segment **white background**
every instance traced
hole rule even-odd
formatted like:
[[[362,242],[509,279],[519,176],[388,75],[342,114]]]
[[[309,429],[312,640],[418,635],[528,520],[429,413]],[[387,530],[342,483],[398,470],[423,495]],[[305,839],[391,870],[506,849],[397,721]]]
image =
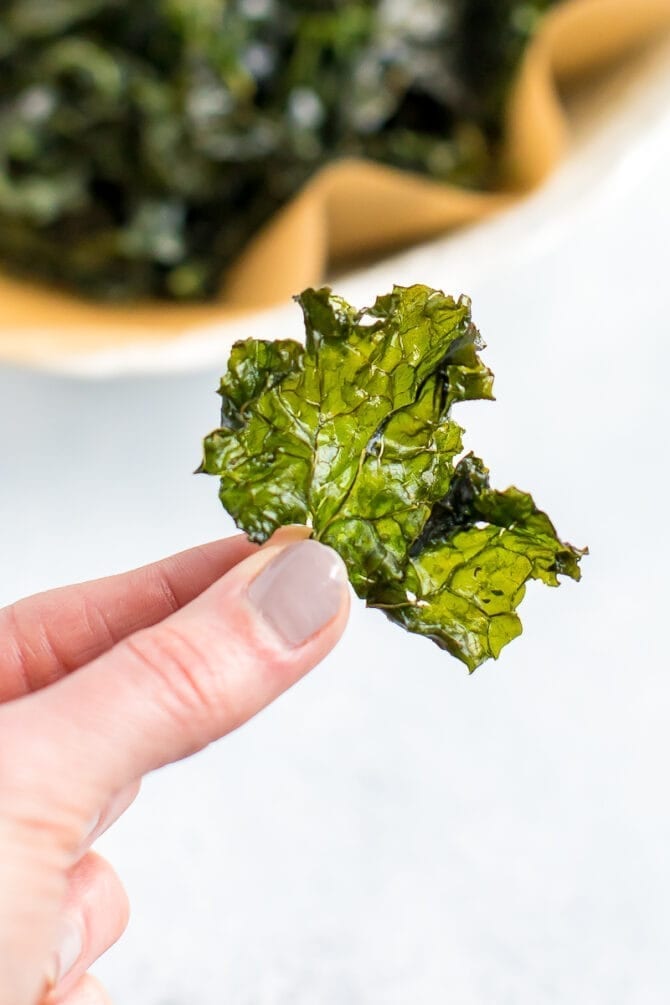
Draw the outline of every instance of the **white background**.
[[[670,195],[670,76],[655,73],[581,141],[571,162],[540,194],[496,222],[401,258],[337,285],[361,303],[396,282],[422,281],[470,295],[497,379],[497,403],[460,408],[469,446],[482,453],[498,485],[530,488],[568,539],[591,547],[581,585],[528,589],[522,638],[471,678],[447,655],[357,606],[341,648],[306,680],[248,726],[198,757],[150,777],[136,806],[101,844],[127,883],[135,910],[128,936],[97,968],[120,1005],[582,1005],[665,1005],[670,999],[670,819],[667,782],[670,757],[668,446],[670,431]],[[0,602],[52,585],[118,571],[233,530],[218,506],[215,481],[194,476],[201,436],[217,422],[217,376],[223,366],[225,336],[193,350],[191,372],[88,377],[0,369]],[[255,334],[298,332],[298,312],[265,316]],[[145,366],[143,353],[124,360],[109,357],[102,368]]]

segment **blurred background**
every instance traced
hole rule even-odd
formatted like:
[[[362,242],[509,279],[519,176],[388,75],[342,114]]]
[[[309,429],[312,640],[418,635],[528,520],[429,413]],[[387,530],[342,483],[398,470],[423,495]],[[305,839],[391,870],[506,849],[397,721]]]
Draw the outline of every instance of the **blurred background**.
[[[552,94],[568,137],[560,164],[519,200],[509,165],[509,114],[524,73],[541,63],[546,87],[557,71],[555,20],[595,7],[627,31],[622,3],[580,0],[568,3],[319,3],[83,0],[15,0],[0,12],[0,604],[45,588],[124,570],[234,530],[209,479],[193,476],[203,436],[218,423],[216,388],[231,342],[238,337],[300,337],[300,315],[290,303],[229,305],[225,278],[319,170],[354,159],[384,167],[458,198],[477,199],[477,222],[412,246],[365,247],[364,262],[352,269],[358,235],[350,234],[349,261],[320,261],[315,271],[359,306],[398,283],[420,282],[470,296],[496,378],[497,402],[461,406],[467,445],[483,452],[496,484],[530,486],[565,538],[590,547],[582,584],[527,591],[523,636],[471,678],[448,656],[356,604],[345,640],[320,668],[253,722],[199,756],[149,777],[135,806],[99,844],[125,880],[135,911],[127,936],[95,969],[122,1005],[384,1005],[593,1003],[597,1005],[666,1005],[670,992],[670,815],[667,798],[670,699],[664,632],[670,550],[662,530],[667,494],[668,262],[670,130],[670,5],[640,3],[654,34]],[[74,342],[63,317],[86,315]],[[386,213],[403,212],[401,189],[394,189]],[[305,247],[283,244],[284,256],[299,259]]]

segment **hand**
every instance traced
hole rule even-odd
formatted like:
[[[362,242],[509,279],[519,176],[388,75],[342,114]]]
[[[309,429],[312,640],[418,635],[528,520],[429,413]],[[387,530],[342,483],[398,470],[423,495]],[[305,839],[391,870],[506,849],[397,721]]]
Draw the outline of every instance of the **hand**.
[[[61,1005],[100,1005],[108,999],[85,971],[123,932],[129,911],[122,887],[108,864],[89,850],[93,842],[135,798],[142,775],[194,752],[242,724],[318,663],[341,636],[349,609],[345,567],[335,552],[288,529],[260,549],[239,537],[198,548],[129,574],[43,594],[0,611],[0,822],[0,1005],[35,1005],[51,987],[47,1001]]]

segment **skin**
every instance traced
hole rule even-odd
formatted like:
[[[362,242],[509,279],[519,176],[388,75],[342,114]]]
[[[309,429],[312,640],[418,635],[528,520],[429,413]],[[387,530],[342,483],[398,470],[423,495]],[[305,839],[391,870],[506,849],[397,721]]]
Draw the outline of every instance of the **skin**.
[[[348,594],[343,588],[340,612],[301,646],[288,647],[252,607],[245,590],[262,568],[306,531],[288,528],[259,549],[240,536],[200,547],[128,574],[46,593],[0,611],[0,994],[0,1005],[110,1005],[104,990],[85,971],[121,936],[128,919],[128,902],[112,867],[90,850],[93,842],[132,803],[144,774],[195,752],[244,723],[314,667],[340,639],[348,613]],[[72,972],[54,988],[55,948],[63,917],[76,917],[83,923],[84,949]]]

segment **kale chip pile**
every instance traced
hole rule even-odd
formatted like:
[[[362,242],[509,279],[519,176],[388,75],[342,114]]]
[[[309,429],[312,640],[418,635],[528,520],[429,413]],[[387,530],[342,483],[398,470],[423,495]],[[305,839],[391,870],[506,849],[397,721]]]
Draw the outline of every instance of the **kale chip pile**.
[[[87,296],[116,300],[153,296],[184,300],[215,296],[227,267],[252,235],[322,164],[341,156],[361,156],[463,185],[486,187],[495,183],[495,160],[505,91],[524,46],[549,0],[161,0],[4,0],[0,8],[0,261],[6,267],[74,287]]]
[[[462,429],[451,415],[452,407],[467,400],[492,399],[493,376],[478,356],[483,344],[471,319],[470,303],[417,284],[378,298],[372,307],[358,311],[327,289],[304,291],[298,299],[305,318],[306,342],[249,340],[234,345],[221,385],[221,426],[206,438],[202,471],[220,477],[220,501],[251,539],[263,543],[280,525],[306,524],[317,539],[333,548],[344,558],[355,593],[409,631],[429,637],[474,670],[522,632],[517,610],[529,579],[557,587],[559,574],[579,580],[582,551],[560,540],[548,516],[537,508],[531,496],[513,487],[499,492],[490,487],[487,467],[473,453],[463,456]]]

